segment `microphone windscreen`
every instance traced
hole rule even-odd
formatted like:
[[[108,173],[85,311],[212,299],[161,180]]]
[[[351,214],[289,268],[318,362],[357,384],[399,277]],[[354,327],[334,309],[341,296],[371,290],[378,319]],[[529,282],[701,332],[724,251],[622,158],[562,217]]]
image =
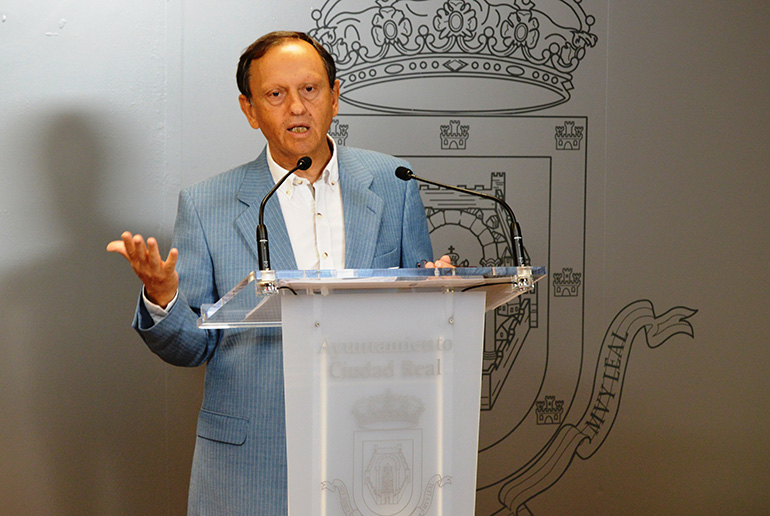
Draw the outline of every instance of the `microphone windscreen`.
[[[299,159],[297,163],[297,169],[301,170],[303,171],[308,169],[312,165],[312,161],[310,157],[306,156],[304,156]]]
[[[401,166],[399,166],[395,171],[395,175],[400,179],[406,181],[410,180],[413,176],[413,172],[409,169],[405,167]]]

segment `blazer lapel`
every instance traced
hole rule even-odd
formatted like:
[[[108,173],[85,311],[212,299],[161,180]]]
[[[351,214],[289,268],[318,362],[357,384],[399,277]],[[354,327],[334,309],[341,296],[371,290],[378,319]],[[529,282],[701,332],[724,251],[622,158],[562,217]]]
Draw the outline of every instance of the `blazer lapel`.
[[[258,254],[256,239],[256,229],[259,222],[259,207],[263,198],[275,184],[268,169],[265,148],[259,158],[250,164],[238,193],[238,199],[248,207],[236,220],[236,225],[257,260]],[[297,268],[293,252],[278,198],[274,196],[266,203],[264,215],[264,222],[268,231],[270,263],[273,270],[291,270]]]
[[[350,157],[348,151],[345,147],[339,146],[338,151],[340,182],[342,196],[345,232],[345,267],[349,269],[364,268],[370,268],[376,247],[378,232],[385,202],[370,189],[374,176],[361,164],[356,160]]]

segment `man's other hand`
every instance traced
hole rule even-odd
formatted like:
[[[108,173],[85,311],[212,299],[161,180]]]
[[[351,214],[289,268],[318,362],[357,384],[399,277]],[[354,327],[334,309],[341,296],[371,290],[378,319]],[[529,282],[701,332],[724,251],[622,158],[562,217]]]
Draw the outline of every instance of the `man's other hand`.
[[[455,266],[451,263],[451,259],[448,255],[444,255],[438,259],[434,262],[426,262],[424,265],[425,268],[438,268],[447,267],[454,268]]]
[[[148,238],[146,243],[141,235],[133,235],[127,231],[121,234],[121,240],[111,241],[107,247],[107,251],[120,254],[128,260],[136,274],[145,286],[145,294],[150,301],[164,308],[173,300],[176,295],[179,283],[178,274],[175,268],[178,257],[178,251],[175,247],[171,249],[166,260],[162,260],[160,255],[157,240],[152,237]]]

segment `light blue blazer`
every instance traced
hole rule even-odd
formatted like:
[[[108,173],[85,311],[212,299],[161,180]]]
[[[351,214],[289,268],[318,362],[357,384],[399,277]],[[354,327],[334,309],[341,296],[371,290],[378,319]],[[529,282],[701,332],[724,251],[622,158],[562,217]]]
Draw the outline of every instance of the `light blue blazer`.
[[[181,191],[174,233],[174,245],[180,252],[177,268],[180,279],[179,299],[165,319],[155,325],[140,300],[133,324],[151,350],[172,365],[189,366],[207,364],[203,404],[199,415],[187,514],[206,516],[285,516],[287,494],[284,401],[281,338],[280,329],[199,330],[195,324],[203,304],[214,303],[257,267],[256,231],[260,201],[273,185],[264,150],[258,159]],[[431,259],[432,254],[424,208],[415,182],[403,182],[394,176],[395,168],[408,163],[385,154],[338,146],[338,156],[345,228],[346,268],[414,267],[420,259]],[[267,203],[264,218],[269,233],[271,265],[277,271],[297,268],[278,199],[274,197]]]

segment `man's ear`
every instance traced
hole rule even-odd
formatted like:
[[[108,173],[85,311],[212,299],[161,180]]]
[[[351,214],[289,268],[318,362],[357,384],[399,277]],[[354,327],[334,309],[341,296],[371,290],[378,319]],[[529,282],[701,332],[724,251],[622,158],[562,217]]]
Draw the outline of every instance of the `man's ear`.
[[[333,116],[336,116],[338,113],[340,89],[340,82],[337,78],[332,89],[333,105]]]
[[[239,97],[239,101],[241,109],[244,114],[248,120],[251,127],[255,129],[259,129],[259,123],[255,115],[255,109],[250,100],[246,96],[241,94]]]

